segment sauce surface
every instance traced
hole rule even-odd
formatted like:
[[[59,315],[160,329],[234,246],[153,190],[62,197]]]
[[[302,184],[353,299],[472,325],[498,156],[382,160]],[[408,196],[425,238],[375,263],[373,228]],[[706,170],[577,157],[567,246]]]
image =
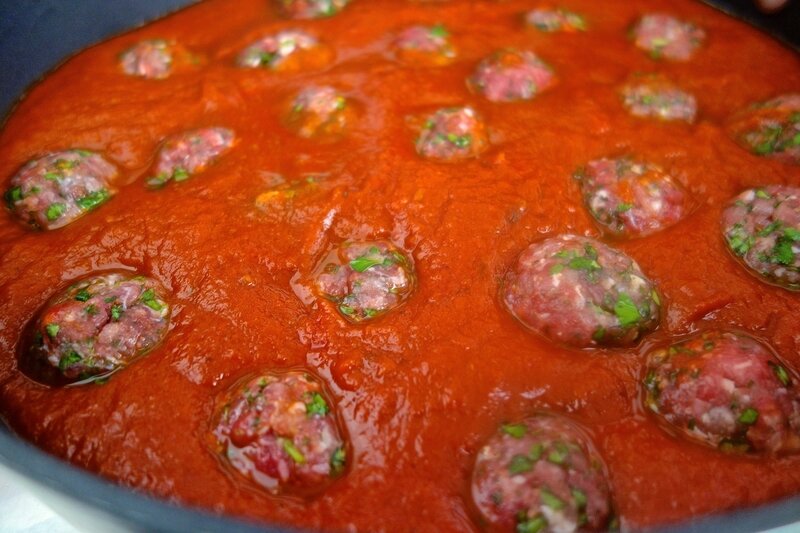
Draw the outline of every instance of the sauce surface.
[[[224,513],[324,530],[471,531],[481,526],[468,489],[476,453],[500,425],[542,410],[565,414],[588,429],[607,467],[616,510],[625,526],[636,527],[762,503],[800,492],[800,455],[754,457],[722,453],[669,434],[644,410],[640,385],[647,351],[699,330],[716,327],[741,329],[770,345],[789,366],[800,368],[798,295],[750,275],[728,252],[719,227],[726,202],[748,187],[800,184],[800,167],[747,153],[724,129],[728,118],[753,103],[800,90],[799,56],[756,31],[698,2],[661,0],[613,3],[570,0],[567,7],[586,16],[586,32],[545,33],[523,26],[523,14],[537,3],[523,0],[419,3],[394,0],[355,0],[337,16],[318,20],[286,20],[264,0],[210,0],[80,53],[33,88],[11,116],[0,136],[0,176],[9,179],[24,163],[47,152],[77,148],[102,152],[120,168],[116,196],[93,212],[55,231],[30,231],[4,211],[0,225],[0,414],[16,432],[53,454],[138,490]],[[597,237],[632,257],[656,285],[662,301],[660,325],[637,346],[582,350],[561,346],[522,328],[503,307],[498,287],[509,268],[528,244],[562,232]],[[350,446],[347,472],[314,498],[273,497],[225,468],[208,444],[216,398],[245,376],[266,371],[306,369],[321,377],[335,404]],[[171,292],[172,316],[164,344],[101,384],[50,389],[27,378],[18,368],[18,343],[27,325],[54,292],[87,275],[112,270],[134,270],[157,280]],[[691,200],[691,212],[672,226],[638,239],[618,239],[602,234],[586,209],[574,171],[589,160],[630,155],[658,164],[678,180]],[[319,264],[343,241],[390,241],[410,253],[416,272],[416,289],[400,308],[360,325],[345,320],[332,303],[314,294],[312,277]],[[465,84],[483,58],[504,47],[532,50],[554,70],[557,83],[528,102],[490,102]],[[491,146],[476,158],[444,164],[417,156],[414,144],[427,116],[442,107],[472,106],[485,120]],[[155,190],[146,187],[164,138],[209,126],[235,130],[237,142],[226,154],[191,179]],[[326,67],[281,72],[237,67],[237,55],[263,35],[291,29],[311,32],[336,54]],[[625,32],[640,16],[661,11],[703,26],[707,38],[689,62],[656,61],[634,46]],[[661,73],[697,98],[697,121],[660,121],[633,116],[624,108],[619,90],[637,73]],[[296,135],[285,121],[294,95],[311,86],[335,86],[353,105],[346,133],[326,141]],[[172,39],[202,58],[164,80],[126,77],[119,69],[118,55],[143,39]],[[404,28],[445,22],[459,56],[445,65],[413,68],[393,58],[392,43]],[[276,188],[293,193],[263,199]]]

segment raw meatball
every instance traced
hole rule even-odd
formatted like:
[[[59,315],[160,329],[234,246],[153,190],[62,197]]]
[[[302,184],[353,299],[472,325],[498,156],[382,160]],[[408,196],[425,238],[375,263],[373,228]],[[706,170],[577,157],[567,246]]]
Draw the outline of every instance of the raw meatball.
[[[202,171],[232,147],[235,141],[234,132],[225,128],[215,127],[191,131],[171,136],[164,141],[159,152],[155,171],[157,175],[147,180],[147,185],[152,188],[159,188],[171,181],[180,182],[188,179],[193,175]]]
[[[49,154],[29,162],[18,171],[11,179],[10,186],[4,195],[7,205],[19,220],[36,228],[49,230],[65,226],[109,200],[116,192],[112,185],[118,174],[117,168],[102,156],[93,152],[82,150],[69,150]]]
[[[648,354],[645,381],[647,406],[667,424],[688,438],[726,451],[747,452],[795,452],[800,450],[800,398],[795,387],[798,378],[764,345],[747,335],[724,331],[709,331]]]
[[[502,295],[505,306],[524,326],[555,341],[580,348],[602,345],[630,345],[659,324],[660,300],[653,283],[642,273],[637,263],[624,254],[594,239],[572,235],[559,235],[531,245],[519,257],[516,264],[506,275]]]
[[[292,104],[291,110],[287,118],[287,125],[301,137],[308,138],[320,137],[325,138],[335,138],[343,134],[349,126],[355,119],[355,111],[352,105],[345,96],[333,87],[325,86],[307,88],[297,95]]]
[[[561,32],[570,33],[580,31],[586,31],[587,25],[583,16],[577,13],[561,8],[556,9],[540,8],[528,12],[525,16],[525,21],[527,25],[535,28],[540,31],[548,33]]]
[[[161,342],[167,333],[171,308],[164,296],[164,289],[154,279],[123,273],[109,273],[91,277],[76,283],[49,300],[33,324],[32,340],[23,355],[22,366],[28,369],[34,378],[45,383],[61,384],[105,376],[129,364],[138,357],[150,351]]]
[[[748,269],[768,282],[793,290],[800,290],[800,188],[790,186],[772,185],[764,187],[746,190],[733,199],[722,214],[722,232],[731,251],[742,260]]]
[[[148,79],[166,79],[174,72],[176,66],[183,66],[197,63],[199,59],[182,46],[175,43],[161,39],[153,39],[140,42],[123,52],[120,56],[120,67],[126,75]]]
[[[440,109],[428,117],[424,126],[416,142],[416,150],[419,155],[426,158],[446,162],[452,162],[477,157],[489,147],[489,140],[485,125],[482,119],[472,107],[461,107]]]
[[[371,320],[396,308],[406,301],[414,291],[416,279],[412,263],[405,254],[388,242],[377,241],[375,242],[345,242],[332,252],[322,264],[316,276],[316,288],[323,297],[334,302],[342,316],[348,320],[355,323]]]
[[[684,121],[690,123],[694,122],[697,111],[697,102],[693,95],[682,90],[675,85],[660,78],[646,78],[627,85],[623,87],[621,93],[623,104],[632,115],[640,117],[660,119],[666,121]]]
[[[212,440],[217,451],[238,473],[271,492],[307,495],[323,490],[334,479],[342,475],[346,464],[346,447],[333,409],[321,384],[308,373],[294,371],[285,373],[269,372],[246,379],[225,393],[220,411],[216,414]]]
[[[450,33],[443,25],[429,26],[418,25],[407,28],[400,33],[395,42],[395,49],[396,57],[402,62],[410,65],[421,66],[440,66],[452,63],[456,57],[456,51],[450,40]]]
[[[330,48],[321,44],[317,38],[305,32],[289,30],[266,36],[247,47],[237,58],[237,64],[242,67],[249,68],[263,68],[271,70],[287,72],[305,70],[312,70],[324,67],[332,61],[333,54]]]
[[[350,0],[275,0],[286,17],[297,19],[309,19],[329,17],[334,15],[346,7]]]
[[[687,211],[687,196],[682,187],[658,166],[628,158],[608,159],[604,158],[590,162],[576,172],[575,177],[579,182],[586,207],[601,227],[618,236],[631,237],[645,236],[675,224],[683,218]]]
[[[565,418],[544,414],[538,414],[519,423],[503,425],[478,453],[472,475],[472,495],[477,508],[492,530],[526,532],[567,532],[609,529],[613,512],[610,492],[603,463],[590,440],[580,428]]]
[[[800,94],[788,94],[752,106],[747,110],[738,114],[730,124],[729,130],[738,143],[754,154],[775,159],[784,163],[800,165]]]
[[[689,60],[705,39],[705,31],[691,23],[683,21],[665,14],[650,14],[642,17],[634,26],[631,31],[636,46],[648,52],[652,58],[679,61]]]
[[[507,102],[523,100],[530,100],[543,91],[555,84],[555,76],[551,68],[532,52],[509,49],[504,49],[496,52],[482,61],[468,81],[469,87],[474,91],[481,94],[489,100],[495,102]]]

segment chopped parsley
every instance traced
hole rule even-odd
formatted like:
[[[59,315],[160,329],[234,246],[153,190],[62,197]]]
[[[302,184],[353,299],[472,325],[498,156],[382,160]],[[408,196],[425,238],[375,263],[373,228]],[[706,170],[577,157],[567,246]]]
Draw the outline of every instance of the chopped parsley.
[[[576,488],[572,488],[571,491],[573,498],[578,509],[585,509],[587,505],[588,501],[586,494],[581,490]]]
[[[9,207],[13,207],[13,204],[23,199],[22,187],[17,186],[7,190],[4,196],[7,203]]]
[[[628,327],[638,323],[641,317],[639,310],[628,295],[621,292],[614,306],[614,312],[618,319],[622,327]]]
[[[516,533],[538,533],[544,529],[548,524],[546,519],[542,515],[538,515],[529,519],[522,518],[517,524],[516,529]]]
[[[554,464],[561,465],[565,463],[569,453],[568,448],[562,443],[556,443],[553,448],[549,453],[547,457],[548,461]]]
[[[63,372],[71,366],[81,361],[81,357],[78,353],[74,351],[70,351],[69,353],[61,357],[59,361],[59,370]]]
[[[45,213],[47,219],[52,222],[56,220],[62,216],[66,210],[66,205],[62,203],[52,203],[47,209]]]
[[[629,203],[621,203],[617,206],[616,210],[618,213],[622,213],[626,212],[630,210],[634,207],[633,204]]]
[[[105,189],[100,189],[76,200],[76,204],[83,210],[92,210],[108,200],[110,196],[109,192]]]
[[[111,317],[113,321],[119,321],[124,311],[123,306],[120,304],[116,304],[112,306],[110,311]]]
[[[523,424],[504,424],[502,427],[502,432],[514,438],[520,439],[525,435],[527,431],[527,427]]]
[[[511,475],[515,475],[531,471],[533,468],[533,463],[527,456],[523,455],[514,455],[511,460],[508,466],[508,470]]]
[[[730,247],[737,255],[742,256],[746,254],[751,249],[755,242],[754,238],[746,233],[746,232],[742,227],[741,223],[737,223],[727,234],[727,239]]]
[[[355,271],[360,273],[376,266],[390,266],[394,261],[389,257],[381,256],[380,251],[377,247],[371,247],[366,253],[350,261],[349,266]]]
[[[337,475],[341,473],[344,469],[346,462],[346,454],[344,449],[340,446],[331,456],[330,463],[331,471],[332,475]]]
[[[318,415],[323,416],[327,415],[329,411],[329,408],[324,398],[318,392],[308,393],[310,400],[306,404],[306,411],[308,416]]]
[[[738,418],[738,422],[742,424],[749,425],[755,424],[758,419],[759,415],[758,411],[752,408],[746,408],[742,412]]]
[[[547,488],[543,487],[540,491],[540,495],[541,503],[555,510],[561,510],[566,506],[565,502],[558,497],[554,494]]]
[[[446,38],[450,36],[449,32],[444,25],[438,24],[432,27],[431,27],[429,32],[431,36],[441,38]]]
[[[298,464],[302,464],[306,462],[306,458],[298,448],[294,444],[291,439],[281,438],[279,440],[281,445],[284,450],[291,458],[294,462]]]
[[[152,289],[147,289],[141,294],[140,299],[142,303],[151,309],[155,311],[161,311],[164,307],[162,303],[156,298],[155,291]]]
[[[791,380],[787,370],[781,365],[770,361],[768,363],[777,378],[783,386],[787,387],[791,384]]]
[[[188,171],[182,167],[176,167],[173,172],[172,177],[176,182],[184,181],[190,177],[190,175]]]
[[[85,302],[88,301],[91,297],[91,295],[88,290],[84,288],[84,289],[79,290],[75,295],[74,299],[81,302]]]
[[[45,328],[47,333],[51,338],[55,338],[60,330],[60,326],[58,324],[52,323],[47,325],[46,326]]]
[[[773,261],[783,265],[792,265],[795,259],[795,255],[792,244],[793,241],[784,237],[779,237],[772,251],[772,255]]]

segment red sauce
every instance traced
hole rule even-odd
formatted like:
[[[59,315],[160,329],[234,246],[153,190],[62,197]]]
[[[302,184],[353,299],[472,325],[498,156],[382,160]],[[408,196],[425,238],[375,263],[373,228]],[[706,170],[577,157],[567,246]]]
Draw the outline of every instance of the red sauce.
[[[759,281],[730,256],[720,233],[720,215],[728,200],[747,187],[800,183],[798,166],[749,154],[723,128],[729,117],[750,104],[800,89],[799,56],[741,23],[697,2],[660,0],[617,3],[571,0],[568,8],[586,16],[588,32],[542,33],[521,25],[529,1],[416,3],[393,0],[356,0],[334,18],[287,22],[264,0],[210,0],[79,54],[34,87],[14,112],[0,136],[0,176],[10,177],[27,161],[48,151],[78,148],[100,151],[121,168],[117,195],[101,208],[56,231],[32,232],[4,213],[0,230],[0,412],[14,430],[47,451],[123,484],[179,502],[273,522],[328,529],[471,530],[479,527],[469,490],[475,455],[500,424],[543,410],[567,414],[588,429],[607,466],[617,511],[625,525],[642,526],[762,503],[800,492],[800,455],[754,457],[728,454],[668,434],[642,407],[640,389],[646,349],[702,328],[739,328],[770,344],[787,364],[800,369],[798,294]],[[657,286],[663,303],[659,328],[636,347],[577,350],[559,346],[520,327],[499,302],[498,284],[523,248],[542,237],[563,232],[599,236],[571,173],[589,160],[626,154],[652,161],[676,176],[692,200],[692,212],[677,224],[643,238],[607,242],[633,257]],[[323,379],[350,441],[348,471],[319,495],[308,500],[274,497],[223,467],[207,443],[216,399],[245,375],[299,367]],[[171,330],[161,346],[102,384],[49,389],[20,373],[15,351],[27,323],[54,292],[86,274],[130,268],[159,280],[172,294]],[[388,240],[412,254],[418,288],[402,306],[374,320],[356,325],[344,319],[332,304],[304,288],[318,263],[344,240]],[[481,59],[504,46],[533,49],[556,73],[558,83],[529,102],[493,103],[467,89],[465,82]],[[418,157],[414,145],[422,120],[439,107],[471,105],[486,120],[492,146],[478,157],[446,165]],[[220,126],[236,131],[237,144],[199,175],[154,191],[146,188],[161,141],[175,133]],[[264,34],[294,28],[312,32],[336,53],[325,70],[274,72],[236,67],[237,54]],[[619,90],[637,72],[663,74],[697,97],[698,117],[694,124],[633,117],[623,107]],[[705,41],[688,62],[655,61],[626,38],[626,30],[643,13],[663,11],[698,24],[706,31]],[[333,85],[355,104],[344,134],[325,141],[298,137],[285,123],[290,101],[309,85]],[[119,69],[117,55],[145,38],[173,39],[202,58],[159,80],[127,77]],[[446,22],[459,57],[445,66],[416,69],[395,61],[391,47],[404,27]],[[314,187],[302,184],[309,173],[318,176]]]

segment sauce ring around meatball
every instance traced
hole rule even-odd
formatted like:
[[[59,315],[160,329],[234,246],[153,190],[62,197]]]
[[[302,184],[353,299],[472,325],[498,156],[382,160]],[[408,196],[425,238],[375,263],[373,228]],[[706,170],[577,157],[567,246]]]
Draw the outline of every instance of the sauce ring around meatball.
[[[250,374],[238,380],[219,397],[213,419],[209,439],[213,453],[222,461],[223,466],[273,494],[308,497],[316,495],[345,473],[350,456],[346,439],[334,405],[321,381],[304,370],[273,370]]]
[[[713,329],[694,334],[662,347],[648,350],[642,390],[645,408],[653,414],[667,431],[697,443],[733,453],[761,453],[770,454],[793,453],[800,451],[800,394],[797,387],[800,382],[797,373],[766,344],[747,333]]]
[[[153,350],[161,343],[168,333],[171,307],[165,297],[166,291],[155,279],[129,272],[108,272],[91,276],[75,282],[49,299],[29,325],[20,346],[19,363],[24,373],[35,380],[48,385],[82,384],[106,378]]]
[[[548,413],[537,413],[519,422],[503,424],[486,442],[477,454],[473,468],[471,484],[472,501],[489,530],[527,532],[605,530],[614,528],[613,503],[606,468],[587,431],[566,417]]]
[[[334,303],[339,314],[348,321],[354,323],[368,322],[392,311],[404,304],[414,292],[417,280],[413,262],[410,255],[387,241],[346,241],[330,252],[315,270],[314,283],[317,293],[322,297]]]

